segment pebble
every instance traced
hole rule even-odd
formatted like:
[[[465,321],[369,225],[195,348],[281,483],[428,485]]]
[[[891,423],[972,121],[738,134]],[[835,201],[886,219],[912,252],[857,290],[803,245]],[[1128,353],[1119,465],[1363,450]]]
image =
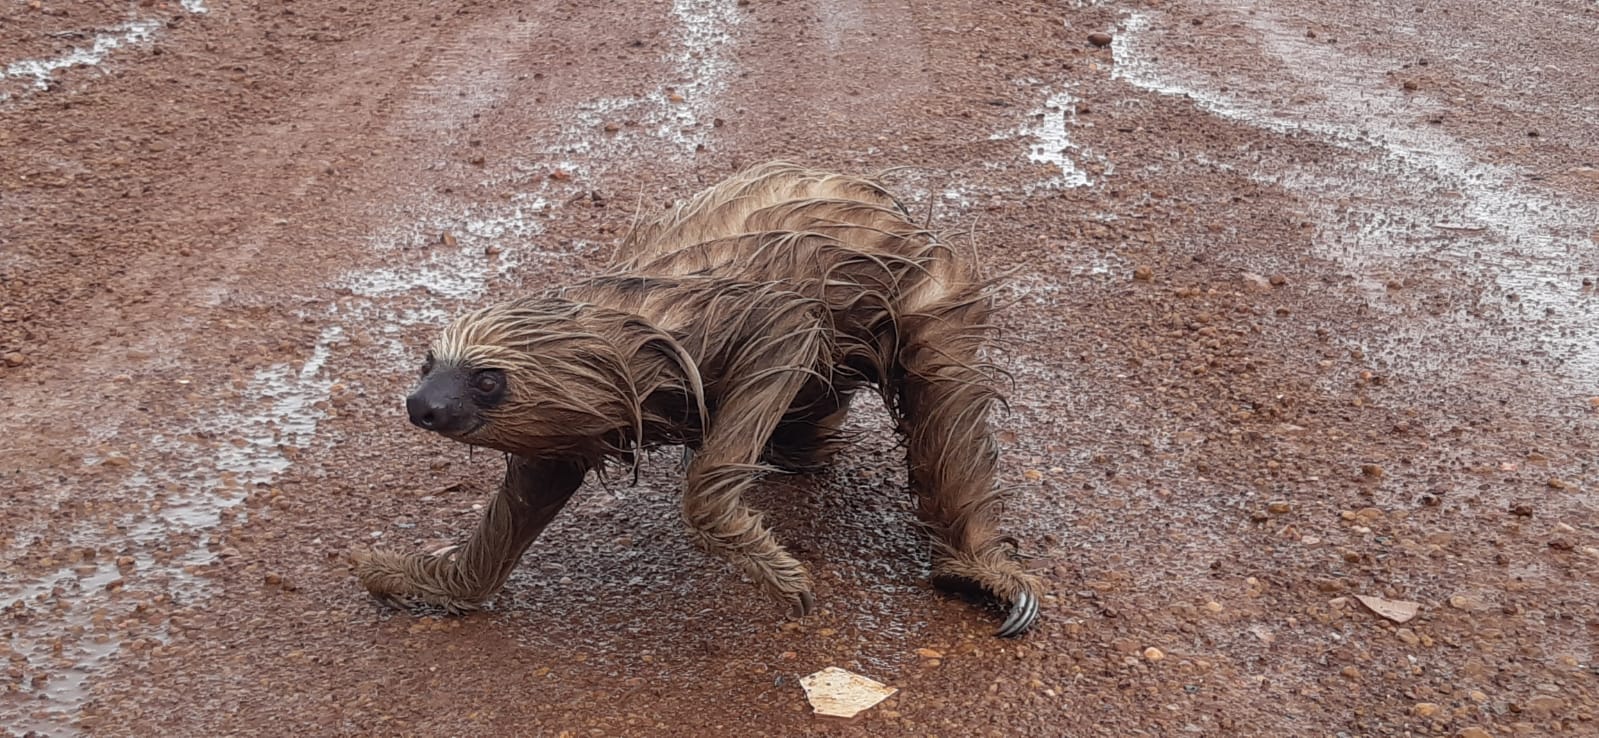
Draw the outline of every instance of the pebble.
[[[1105,47],[1110,45],[1113,40],[1113,35],[1102,32],[1096,32],[1088,35],[1087,40],[1096,47]]]
[[[1153,272],[1152,267],[1141,265],[1134,269],[1133,276],[1135,280],[1142,281],[1150,281],[1153,277]]]
[[[1275,501],[1269,502],[1267,506],[1268,511],[1274,514],[1285,514],[1291,512],[1292,506],[1288,501]]]
[[[1359,670],[1353,666],[1348,666],[1341,670],[1342,676],[1352,680],[1358,680],[1361,675]]]
[[[1436,715],[1440,710],[1439,705],[1434,703],[1423,702],[1414,705],[1413,710],[1418,716],[1426,718]]]
[[[27,357],[23,354],[19,352],[11,352],[4,355],[5,364],[10,367],[16,367],[21,366],[27,361]]]
[[[1458,594],[1451,596],[1448,600],[1448,604],[1455,609],[1471,612],[1481,611],[1487,609],[1488,605],[1483,599],[1475,595],[1467,594]]]
[[[1143,650],[1143,654],[1144,658],[1152,662],[1158,662],[1165,658],[1165,654],[1159,649],[1155,647],[1149,647]]]
[[[1566,707],[1565,701],[1561,698],[1549,695],[1540,695],[1531,698],[1526,702],[1525,709],[1536,714],[1545,715],[1552,715],[1564,711]]]
[[[1401,628],[1396,631],[1396,635],[1406,644],[1414,646],[1420,644],[1420,639],[1414,631],[1408,628]]]
[[[1493,738],[1492,734],[1480,727],[1474,726],[1463,729],[1459,734],[1459,738]]]
[[[944,657],[943,653],[937,650],[929,648],[918,648],[916,651],[917,655],[922,658],[931,659],[940,659]]]

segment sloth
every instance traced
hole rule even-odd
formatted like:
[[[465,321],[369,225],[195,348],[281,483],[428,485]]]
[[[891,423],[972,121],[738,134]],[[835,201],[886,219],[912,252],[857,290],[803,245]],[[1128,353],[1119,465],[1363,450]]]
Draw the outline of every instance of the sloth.
[[[520,558],[591,472],[617,461],[637,466],[640,453],[667,445],[684,447],[681,517],[700,548],[725,560],[798,618],[815,610],[810,573],[775,538],[743,494],[769,473],[815,470],[849,442],[842,428],[854,396],[869,388],[883,399],[903,440],[918,517],[930,543],[933,582],[942,588],[985,596],[1008,611],[996,634],[1007,638],[1028,632],[1038,619],[1043,582],[1023,566],[1016,539],[1000,531],[1003,493],[995,486],[997,453],[988,418],[999,399],[995,368],[984,358],[992,327],[994,281],[980,277],[976,258],[936,237],[876,180],[774,162],[749,168],[629,231],[611,265],[593,278],[472,311],[456,319],[433,341],[406,407],[412,424],[459,442],[502,451],[508,462],[503,484],[472,535],[462,545],[431,553],[362,552],[353,570],[371,595],[400,607],[433,606],[456,612],[475,609],[500,589]]]

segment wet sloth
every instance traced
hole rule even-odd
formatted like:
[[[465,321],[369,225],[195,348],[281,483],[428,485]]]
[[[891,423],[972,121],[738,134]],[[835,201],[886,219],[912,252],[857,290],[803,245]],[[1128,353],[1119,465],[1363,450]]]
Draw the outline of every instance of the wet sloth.
[[[1036,622],[1042,586],[1017,560],[1013,540],[999,530],[1000,495],[994,487],[996,452],[987,419],[996,398],[991,368],[981,359],[994,303],[972,260],[919,228],[891,195],[871,180],[774,163],[750,168],[631,232],[608,271],[584,282],[475,311],[456,320],[433,343],[407,406],[413,424],[453,439],[506,452],[509,471],[473,535],[456,550],[431,554],[373,551],[357,557],[356,573],[370,593],[394,603],[471,610],[500,589],[519,558],[590,473],[609,460],[634,460],[642,450],[671,444],[687,447],[681,512],[697,544],[744,572],[760,589],[802,617],[814,608],[809,571],[781,546],[743,496],[769,470],[805,470],[825,463],[841,444],[840,432],[854,394],[871,388],[885,401],[906,443],[911,482],[932,546],[934,578],[942,586],[987,594],[1009,609],[998,635],[1020,635]]]

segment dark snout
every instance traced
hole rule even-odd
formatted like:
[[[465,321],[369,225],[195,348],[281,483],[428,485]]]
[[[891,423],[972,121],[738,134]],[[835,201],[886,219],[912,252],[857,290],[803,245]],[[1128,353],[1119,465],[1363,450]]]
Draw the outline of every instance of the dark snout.
[[[476,410],[471,401],[465,377],[454,371],[438,371],[425,378],[417,389],[407,397],[406,404],[411,422],[423,429],[449,435],[469,430],[477,424]]]

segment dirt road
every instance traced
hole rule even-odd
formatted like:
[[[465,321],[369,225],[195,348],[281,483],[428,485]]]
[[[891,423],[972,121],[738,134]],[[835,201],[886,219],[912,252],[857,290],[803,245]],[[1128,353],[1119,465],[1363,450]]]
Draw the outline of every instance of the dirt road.
[[[1599,292],[1599,57],[1592,52],[1599,6],[1587,0],[1387,3],[731,0],[288,3],[17,0],[0,7],[0,479],[7,490],[0,533],[0,723],[16,735],[609,735],[1591,735],[1599,731]],[[637,486],[591,484],[537,544],[490,611],[451,620],[396,614],[365,599],[345,567],[352,546],[434,547],[467,533],[503,466],[407,425],[401,400],[432,332],[464,308],[562,281],[600,266],[638,208],[669,202],[746,165],[779,157],[857,172],[911,165],[892,179],[939,227],[970,234],[996,269],[1020,267],[1002,360],[1018,379],[1000,426],[1017,530],[1055,588],[1038,631],[1017,642],[990,638],[995,616],[930,589],[894,440],[870,402],[854,422],[868,437],[825,474],[775,481],[757,502],[818,580],[819,615],[795,624],[687,540],[677,517],[673,458],[653,459]],[[833,664],[900,688],[853,726],[816,721],[796,679]],[[1359,595],[1420,604],[1415,618],[1398,624],[1360,605]]]

